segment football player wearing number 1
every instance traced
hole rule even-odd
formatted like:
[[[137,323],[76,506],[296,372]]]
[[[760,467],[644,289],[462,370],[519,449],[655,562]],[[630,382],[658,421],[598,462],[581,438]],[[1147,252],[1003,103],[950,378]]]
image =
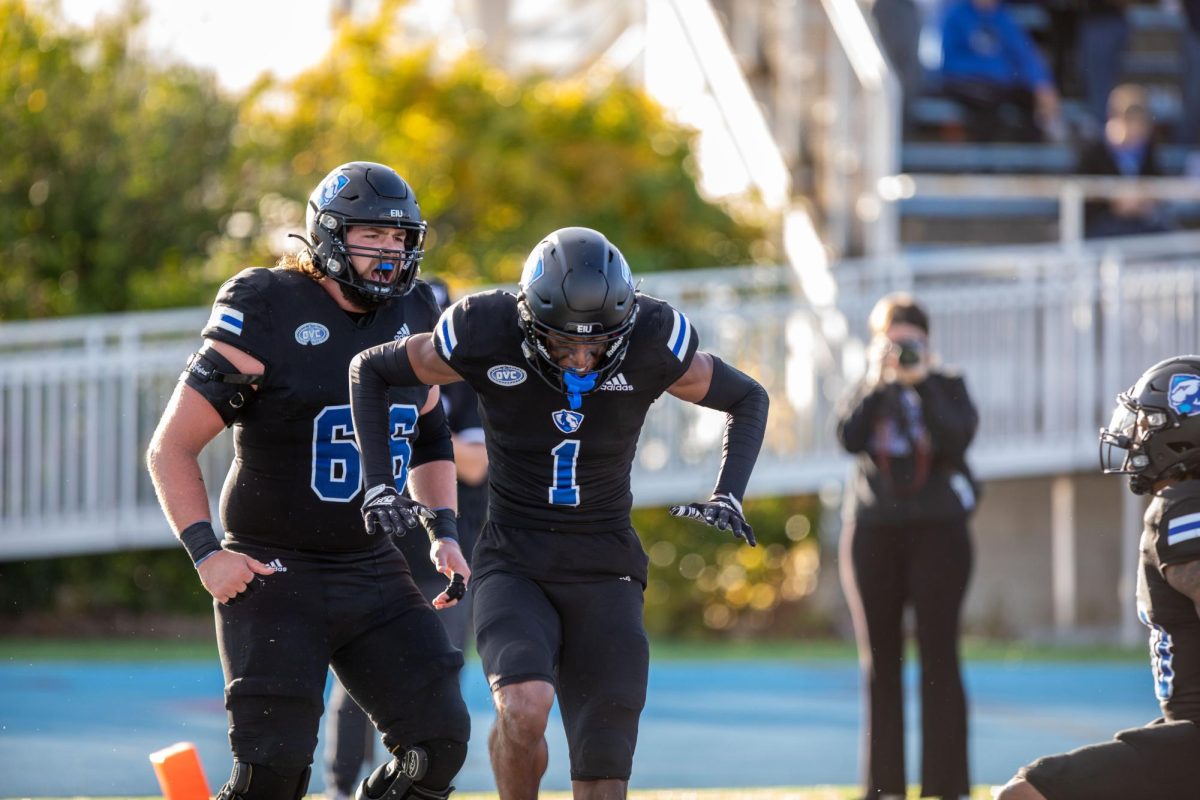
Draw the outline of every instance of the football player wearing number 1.
[[[663,301],[637,293],[626,259],[601,233],[582,227],[554,231],[534,248],[524,267],[518,296],[495,290],[468,296],[444,311],[433,332],[362,352],[351,365],[353,417],[369,483],[385,480],[387,465],[387,387],[467,381],[478,394],[489,461],[489,520],[478,537],[472,558],[477,646],[498,714],[488,744],[500,798],[511,800],[535,798],[548,761],[544,731],[556,692],[567,736],[573,789],[576,798],[620,798],[626,795],[648,674],[648,644],[642,616],[648,561],[630,521],[630,476],[637,441],[650,405],[665,391],[681,399],[727,412],[723,461],[710,499],[672,508],[671,513],[696,519],[756,544],[740,504],[763,438],[768,408],[767,394],[758,383],[699,348],[697,333],[683,314]]]
[[[352,162],[334,169],[313,192],[308,202],[306,251],[273,269],[248,268],[223,284],[204,332],[204,345],[189,361],[150,444],[148,464],[163,509],[194,563],[204,588],[213,596],[234,767],[217,800],[299,800],[306,792],[329,666],[372,719],[393,757],[359,788],[369,798],[444,800],[465,757],[470,721],[458,687],[462,658],[411,577],[408,565],[387,536],[371,536],[360,515],[363,490],[359,455],[353,439],[346,374],[351,358],[364,347],[430,328],[440,314],[428,285],[416,280],[425,230],[413,192],[398,174],[380,163]],[[394,505],[406,524],[433,515],[426,506],[454,507],[455,485],[450,436],[436,391],[408,388],[394,390],[385,401],[387,480],[426,505],[405,501]],[[225,542],[216,539],[197,457],[204,446],[229,424],[234,427],[235,454],[220,500]],[[453,512],[430,527],[433,558],[444,575],[469,572],[454,538]]]

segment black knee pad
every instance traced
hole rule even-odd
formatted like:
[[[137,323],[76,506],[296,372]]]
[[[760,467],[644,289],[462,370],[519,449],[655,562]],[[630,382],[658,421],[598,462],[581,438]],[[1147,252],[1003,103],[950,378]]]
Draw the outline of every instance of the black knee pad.
[[[375,770],[360,786],[354,800],[402,800],[407,797],[416,800],[445,800],[453,789],[451,782],[465,761],[467,747],[466,743],[443,739],[433,739],[402,750],[389,761]]]
[[[301,800],[307,791],[312,768],[306,766],[300,772],[288,775],[282,774],[262,764],[252,764],[235,760],[231,777],[218,794],[216,800]]]
[[[634,743],[624,732],[612,729],[601,728],[586,731],[580,735],[577,743],[571,753],[571,776],[573,780],[604,780],[611,779],[628,780],[631,774],[634,748]]]

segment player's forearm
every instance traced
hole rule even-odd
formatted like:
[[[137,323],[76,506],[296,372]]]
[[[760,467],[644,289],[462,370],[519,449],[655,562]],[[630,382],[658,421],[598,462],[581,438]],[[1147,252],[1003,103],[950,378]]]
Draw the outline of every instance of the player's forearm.
[[[410,472],[409,487],[412,498],[433,509],[446,508],[457,510],[457,488],[455,480],[455,463],[449,460],[438,460],[429,462],[413,468]]]
[[[196,522],[211,519],[208,496],[197,457],[167,443],[155,439],[147,453],[148,470],[161,506],[175,534]]]
[[[764,388],[756,381],[714,357],[713,379],[708,392],[699,404],[727,412],[723,443],[722,460],[713,494],[724,494],[742,500],[764,438],[769,406],[769,398]]]
[[[454,457],[458,480],[466,485],[475,486],[482,484],[487,479],[488,459],[485,443],[477,441],[464,441],[456,435],[453,439]]]
[[[403,343],[386,343],[359,353],[351,362],[349,370],[351,410],[355,435],[361,458],[367,487],[392,483],[392,457],[389,445],[389,412],[388,408],[389,386],[398,384],[392,381],[396,376],[387,370],[387,364],[390,359],[389,350],[403,347]]]

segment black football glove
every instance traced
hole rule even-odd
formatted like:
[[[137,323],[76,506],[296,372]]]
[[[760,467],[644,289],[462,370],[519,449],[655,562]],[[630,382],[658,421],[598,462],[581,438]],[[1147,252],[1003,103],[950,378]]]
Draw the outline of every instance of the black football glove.
[[[757,546],[752,528],[746,520],[740,504],[735,498],[725,495],[714,495],[708,502],[696,502],[681,506],[671,506],[669,511],[672,516],[685,517],[703,522],[720,530],[730,530],[736,538],[745,540],[750,546]]]
[[[448,600],[455,601],[461,600],[465,595],[467,588],[465,584],[463,575],[456,572],[452,576],[451,580],[445,591]]]
[[[366,531],[370,536],[379,533],[402,536],[410,529],[418,527],[421,519],[432,520],[435,516],[434,512],[424,505],[402,495],[393,487],[386,485],[379,485],[368,490],[361,511],[364,520]]]

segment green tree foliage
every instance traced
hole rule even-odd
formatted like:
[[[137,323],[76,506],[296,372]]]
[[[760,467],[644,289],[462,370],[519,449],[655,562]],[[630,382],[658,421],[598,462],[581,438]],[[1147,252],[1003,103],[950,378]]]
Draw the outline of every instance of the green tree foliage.
[[[586,80],[512,79],[470,54],[444,64],[429,47],[416,47],[395,32],[394,5],[385,3],[379,18],[370,24],[344,27],[323,62],[284,87],[264,85],[249,100],[238,129],[246,185],[253,189],[242,207],[253,208],[258,196],[271,191],[302,200],[328,168],[354,158],[389,163],[409,179],[433,228],[425,267],[459,284],[515,282],[526,254],[545,233],[565,225],[586,225],[603,231],[621,247],[637,272],[744,263],[762,246],[762,228],[751,220],[737,221],[724,209],[705,201],[696,190],[691,157],[692,133],[669,123],[643,91],[619,81],[593,85]],[[301,205],[291,211],[293,225],[301,219]]]
[[[646,625],[652,635],[678,639],[742,639],[758,637],[782,638],[817,632],[828,633],[828,621],[812,607],[811,596],[817,587],[819,558],[817,536],[818,504],[814,497],[754,498],[745,504],[746,515],[753,525],[759,546],[750,548],[730,535],[688,520],[670,517],[664,508],[635,509],[633,519],[650,559],[650,578],[646,593]]]
[[[229,201],[222,177],[231,153],[230,132],[236,119],[237,104],[221,96],[211,75],[181,66],[160,65],[128,44],[142,17],[135,4],[88,32],[65,28],[27,0],[0,0],[0,156],[0,259],[5,266],[0,282],[0,318],[7,319],[146,308],[205,302],[212,289],[196,282]]]

